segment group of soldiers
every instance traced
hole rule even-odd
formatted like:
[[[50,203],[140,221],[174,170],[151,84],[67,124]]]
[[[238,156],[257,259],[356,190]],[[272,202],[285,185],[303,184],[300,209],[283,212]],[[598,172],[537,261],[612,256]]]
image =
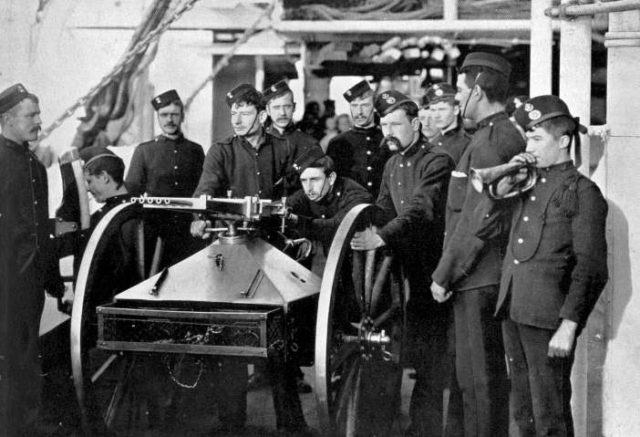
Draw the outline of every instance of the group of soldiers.
[[[205,156],[201,146],[186,139],[180,130],[184,117],[183,104],[174,89],[152,99],[163,134],[136,147],[126,179],[122,160],[105,147],[83,150],[86,187],[104,207],[94,214],[93,224],[111,208],[143,192],[151,196],[255,196],[267,199],[287,198],[289,222],[297,233],[315,242],[310,268],[321,273],[323,257],[341,220],[355,204],[375,203],[377,224],[357,233],[349,243],[353,250],[391,249],[399,258],[411,290],[407,305],[409,333],[407,362],[416,370],[407,436],[507,436],[511,419],[523,435],[572,435],[570,375],[577,338],[607,280],[605,225],[607,205],[598,188],[574,168],[569,151],[577,144],[582,127],[562,100],[548,94],[523,101],[510,119],[505,112],[511,66],[505,59],[492,53],[474,52],[464,59],[455,85],[440,83],[429,86],[421,105],[394,89],[377,93],[363,80],[344,93],[355,126],[331,140],[325,154],[314,139],[293,127],[294,97],[284,80],[260,91],[245,83],[226,93],[234,136],[212,145]],[[38,328],[45,292],[57,297],[65,290],[56,269],[47,222],[47,182],[44,168],[30,151],[27,142],[36,140],[40,124],[38,99],[19,84],[0,93],[0,311],[0,385],[2,424],[9,436],[40,432]],[[302,381],[296,364],[283,369],[265,369],[272,381],[278,428],[291,433],[308,433],[298,394]],[[233,432],[246,421],[247,369],[231,366],[226,370],[229,399],[219,407],[221,421]],[[189,253],[173,236],[209,238],[206,216],[155,224],[154,230],[168,241],[165,252],[173,264]],[[497,168],[508,162],[509,166],[479,192],[471,181],[472,170]],[[432,117],[438,131],[425,136],[421,119]],[[462,120],[474,121],[476,131],[468,133]]]

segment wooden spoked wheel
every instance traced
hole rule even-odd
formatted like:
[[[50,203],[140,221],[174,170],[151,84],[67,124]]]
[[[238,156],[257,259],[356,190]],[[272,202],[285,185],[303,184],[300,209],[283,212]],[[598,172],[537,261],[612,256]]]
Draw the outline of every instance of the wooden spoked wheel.
[[[315,359],[316,373],[316,393],[321,421],[326,435],[341,436],[388,436],[399,409],[402,374],[401,356],[406,327],[405,306],[407,289],[391,253],[386,250],[355,251],[350,248],[350,242],[355,232],[360,231],[371,225],[372,205],[358,205],[348,213],[337,231],[328,255],[322,281],[317,314]]]
[[[132,406],[122,407],[127,401],[132,381],[142,365],[136,365],[137,358],[135,354],[102,350],[96,347],[97,333],[97,322],[96,307],[113,301],[114,295],[152,275],[157,264],[158,255],[159,245],[149,244],[149,238],[145,239],[144,211],[139,204],[124,204],[116,207],[105,215],[95,228],[87,244],[77,275],[71,322],[71,358],[73,378],[84,430],[87,435],[97,435],[107,431],[118,433],[118,423],[124,428],[123,422],[131,421]]]

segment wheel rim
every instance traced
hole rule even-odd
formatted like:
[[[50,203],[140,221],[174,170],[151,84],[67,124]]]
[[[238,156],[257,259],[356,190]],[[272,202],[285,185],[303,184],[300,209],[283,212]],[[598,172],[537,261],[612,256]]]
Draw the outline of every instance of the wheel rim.
[[[71,333],[70,337],[72,373],[84,430],[89,434],[98,433],[103,429],[110,429],[117,419],[120,407],[130,394],[129,384],[136,361],[135,355],[125,353],[100,350],[96,348],[96,306],[110,302],[114,294],[122,290],[114,289],[112,294],[96,296],[96,290],[105,288],[100,281],[110,278],[101,278],[100,261],[110,248],[110,241],[121,232],[123,223],[131,223],[131,229],[135,228],[135,249],[132,260],[134,273],[129,279],[133,285],[151,275],[152,271],[146,272],[145,236],[144,232],[143,209],[137,204],[123,204],[114,208],[103,217],[94,230],[88,242],[78,272],[71,321]],[[153,258],[157,258],[157,252]]]
[[[406,288],[391,254],[383,250],[362,252],[352,251],[349,243],[355,232],[371,224],[372,205],[357,205],[346,215],[335,236],[327,258],[319,299],[316,332],[316,395],[319,407],[319,417],[325,433],[342,436],[371,435],[385,435],[391,426],[399,405],[402,370],[400,362],[405,329],[404,307]]]

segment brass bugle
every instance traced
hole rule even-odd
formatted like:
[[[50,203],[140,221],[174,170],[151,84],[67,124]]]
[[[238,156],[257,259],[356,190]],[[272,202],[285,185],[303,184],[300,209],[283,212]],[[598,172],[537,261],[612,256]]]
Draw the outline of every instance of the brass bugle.
[[[533,188],[537,181],[537,173],[534,167],[529,164],[518,162],[513,162],[482,169],[476,169],[472,168],[470,171],[471,182],[473,186],[478,192],[483,192],[487,186],[489,193],[492,197],[496,197],[491,187],[501,179],[507,176],[514,175],[523,168],[527,168],[527,178],[516,186],[512,192],[502,197],[509,197]]]

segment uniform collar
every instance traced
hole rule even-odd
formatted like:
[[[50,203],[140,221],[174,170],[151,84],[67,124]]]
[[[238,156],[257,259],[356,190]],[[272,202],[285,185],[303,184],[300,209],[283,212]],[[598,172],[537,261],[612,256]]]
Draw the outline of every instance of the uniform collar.
[[[575,168],[573,161],[569,160],[564,162],[552,165],[548,167],[542,168],[537,169],[541,175],[550,176],[561,173],[570,169]]]
[[[128,202],[130,201],[132,197],[131,194],[127,193],[125,194],[121,194],[110,197],[105,200],[105,206],[110,206]]]
[[[175,142],[182,142],[180,141],[184,140],[184,134],[180,131],[174,140],[174,138],[171,138],[163,134],[158,135],[158,139],[162,141]]]
[[[377,125],[376,126],[375,124],[371,126],[366,128],[357,127],[357,126],[352,127],[352,129],[351,130],[358,133],[371,133],[376,131],[379,129]]]
[[[508,118],[507,114],[503,111],[499,111],[481,120],[477,123],[477,127],[478,129],[479,130],[496,122],[502,119],[508,119]]]
[[[415,143],[402,151],[398,152],[398,154],[406,158],[412,157],[414,155],[419,151],[428,148],[426,146],[430,144],[427,140],[421,133],[420,135]]]
[[[456,118],[449,126],[441,131],[441,136],[448,136],[456,134],[459,130],[461,124],[460,123]]]
[[[291,121],[283,131],[281,134],[277,127],[272,123],[266,130],[268,133],[274,136],[281,138],[286,135],[290,134],[295,131],[297,130],[295,126]]]
[[[3,135],[0,135],[4,141],[5,145],[9,147],[22,152],[26,152],[30,151],[28,142],[26,142],[22,144],[20,144],[10,139],[9,139]]]

